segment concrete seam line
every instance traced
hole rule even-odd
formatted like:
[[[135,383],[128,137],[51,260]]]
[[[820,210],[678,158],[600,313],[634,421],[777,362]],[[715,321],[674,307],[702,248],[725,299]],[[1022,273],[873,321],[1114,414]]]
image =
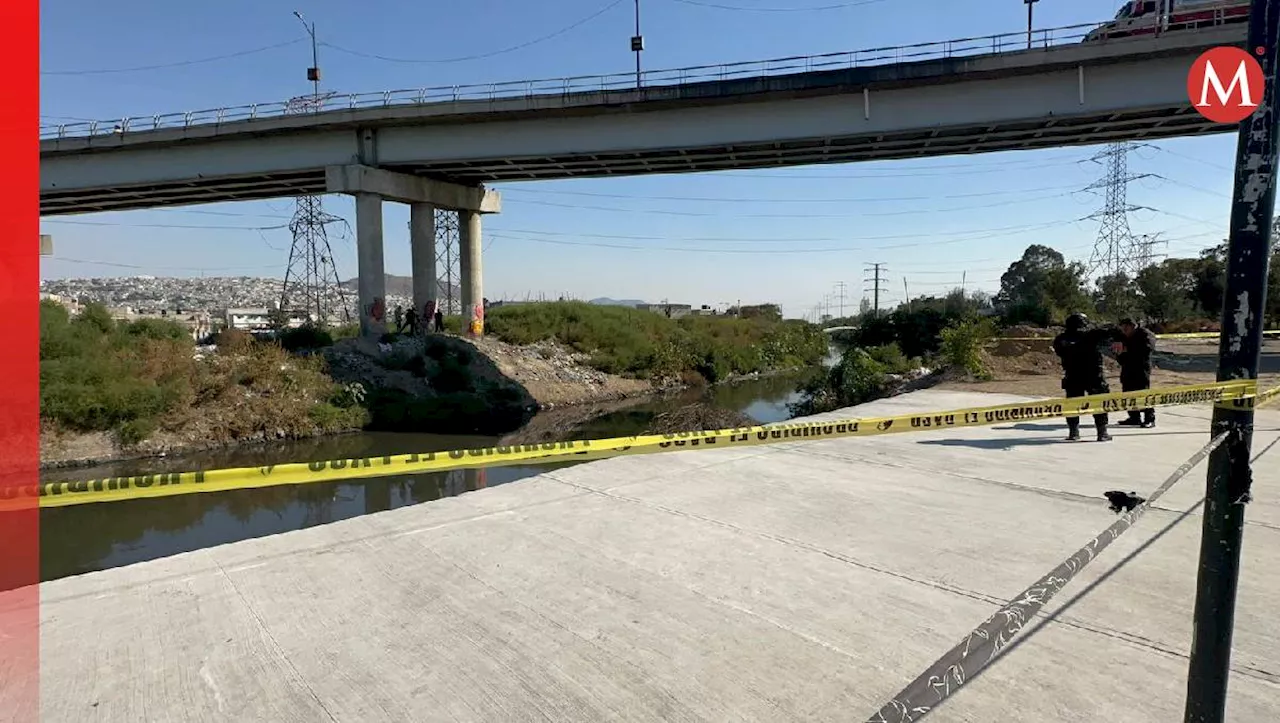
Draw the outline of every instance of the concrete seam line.
[[[997,658],[1006,646],[1074,576],[1116,539],[1125,532],[1164,494],[1227,439],[1232,430],[1226,430],[1214,436],[1209,442],[1175,470],[1148,498],[1100,533],[1021,594],[1003,606],[904,688],[869,719],[867,723],[902,723],[918,721],[948,698]],[[1253,395],[1250,401],[1255,409],[1275,402],[1280,396],[1280,386]],[[1273,446],[1274,442],[1254,458],[1253,463]],[[926,704],[919,701],[931,698]]]
[[[22,501],[16,497],[39,497],[41,507],[49,507],[229,490],[441,472],[459,469],[590,461],[628,455],[731,448],[817,440],[988,426],[1011,421],[1054,418],[1210,402],[1238,407],[1251,405],[1277,389],[1258,395],[1256,379],[1221,382],[1067,398],[1052,398],[997,405],[873,418],[781,423],[751,427],[540,444],[504,446],[366,458],[348,458],[287,464],[76,481],[46,482],[0,491],[0,510]]]
[[[1220,433],[1175,470],[1147,499],[1090,540],[1081,548],[993,614],[929,667],[868,719],[866,723],[902,723],[918,721],[952,695],[997,657],[1010,640],[1064,587],[1085,567],[1113,542],[1130,529],[1154,501],[1159,498],[1193,469],[1231,434],[1230,430]]]

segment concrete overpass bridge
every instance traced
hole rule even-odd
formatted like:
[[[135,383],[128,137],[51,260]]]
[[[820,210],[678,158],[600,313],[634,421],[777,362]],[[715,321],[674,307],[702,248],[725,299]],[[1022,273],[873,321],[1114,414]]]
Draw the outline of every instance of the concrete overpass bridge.
[[[411,204],[414,275],[434,276],[434,208],[460,212],[463,305],[472,321],[481,323],[480,214],[500,211],[499,196],[481,185],[488,182],[711,171],[977,153],[1205,134],[1232,130],[1206,121],[1191,109],[1186,97],[1186,74],[1194,58],[1210,46],[1243,44],[1246,28],[1238,23],[1138,38],[1080,43],[1092,25],[1039,31],[1034,49],[1027,50],[1025,32],[856,52],[648,73],[637,86],[634,74],[328,97],[304,113],[279,103],[42,128],[41,213],[55,215],[256,199],[316,193],[356,195],[361,321],[365,333],[380,333],[383,295],[381,202],[387,199]],[[434,298],[434,280],[415,286],[416,307]]]

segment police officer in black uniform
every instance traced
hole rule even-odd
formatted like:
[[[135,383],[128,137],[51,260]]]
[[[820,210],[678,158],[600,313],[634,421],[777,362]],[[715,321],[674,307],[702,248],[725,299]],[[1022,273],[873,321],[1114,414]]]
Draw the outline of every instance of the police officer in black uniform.
[[[1118,324],[1122,337],[1115,342],[1114,346],[1121,369],[1120,376],[1122,391],[1129,392],[1149,389],[1151,385],[1152,357],[1156,344],[1155,335],[1147,329],[1137,325],[1132,319],[1124,318]],[[1119,425],[1150,428],[1155,426],[1155,408],[1146,409],[1129,411],[1127,419],[1118,422]]]
[[[1110,389],[1104,375],[1102,348],[1116,340],[1117,335],[1114,330],[1106,328],[1091,328],[1087,316],[1078,312],[1070,315],[1065,322],[1065,331],[1053,339],[1053,349],[1060,358],[1064,373],[1061,385],[1067,398],[1109,393]],[[1098,442],[1104,442],[1112,439],[1107,429],[1109,421],[1108,413],[1093,414]],[[1079,417],[1068,417],[1069,441],[1079,440]]]

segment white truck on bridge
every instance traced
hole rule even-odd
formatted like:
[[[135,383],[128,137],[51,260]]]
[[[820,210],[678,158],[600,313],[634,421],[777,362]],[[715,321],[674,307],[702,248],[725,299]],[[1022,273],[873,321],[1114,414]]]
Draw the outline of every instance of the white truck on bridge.
[[[1122,5],[1113,20],[1093,30],[1084,38],[1084,42],[1095,42],[1108,39],[1167,32],[1193,30],[1200,27],[1248,21],[1250,9],[1250,0],[1131,0]]]

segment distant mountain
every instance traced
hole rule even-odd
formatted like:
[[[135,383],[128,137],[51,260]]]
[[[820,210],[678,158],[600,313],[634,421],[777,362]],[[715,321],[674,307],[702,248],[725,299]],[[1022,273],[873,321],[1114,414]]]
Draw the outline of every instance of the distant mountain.
[[[601,297],[590,300],[588,303],[599,305],[622,306],[633,307],[647,303],[641,300],[629,299],[618,300],[607,297]]]

